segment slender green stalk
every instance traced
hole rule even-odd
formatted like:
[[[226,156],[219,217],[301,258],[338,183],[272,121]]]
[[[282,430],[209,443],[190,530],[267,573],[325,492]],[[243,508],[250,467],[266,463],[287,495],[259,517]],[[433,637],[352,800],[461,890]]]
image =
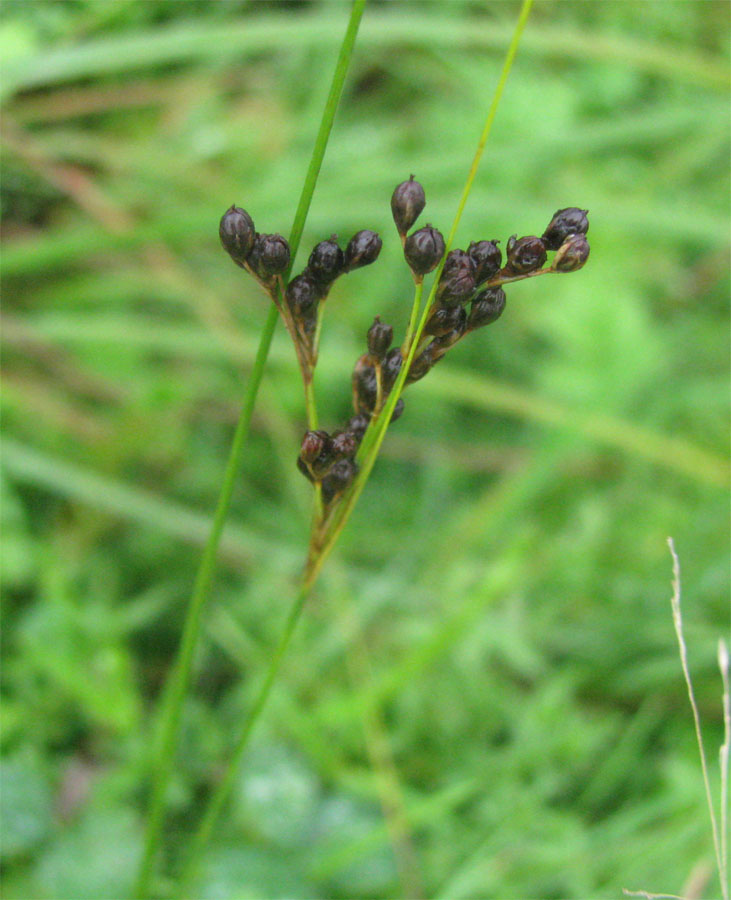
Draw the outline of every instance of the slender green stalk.
[[[331,85],[313,150],[312,157],[296,212],[290,238],[293,261],[301,238],[314,189],[316,184],[346,75],[350,64],[352,53],[365,6],[367,0],[353,0],[349,22],[340,49]]]
[[[162,726],[145,837],[145,848],[138,876],[135,894],[140,898],[147,896],[155,856],[160,844],[165,799],[175,756],[183,705],[201,622],[202,611],[209,596],[216,567],[218,548],[249,432],[254,406],[279,314],[276,307],[272,304],[261,334],[260,341],[225,470],[213,522],[199,566],[192,596],[187,611],[177,660],[171,675],[161,716]]]
[[[373,441],[360,473],[351,489],[342,500],[322,539],[309,555],[300,590],[290,609],[283,633],[247,722],[239,738],[224,775],[213,793],[198,829],[193,836],[191,856],[181,879],[182,893],[195,875],[198,860],[209,838],[237,777],[239,765],[254,727],[263,710],[307,598],[327,557],[338,539],[363,489],[374,464],[396,403],[403,389],[409,365],[413,359],[437,285],[439,274],[443,265],[443,260],[436,272],[434,284],[423,310],[419,325],[411,343],[409,354],[402,367],[395,385],[374,429]],[[524,0],[522,8],[488,115],[449,236],[447,251],[455,234],[510,70],[533,0]],[[414,322],[421,302],[424,284],[417,284],[412,315]]]
[[[304,388],[305,394],[305,398],[306,416],[308,424],[308,429],[315,430],[318,428],[318,416],[315,399],[313,378],[311,376],[309,381],[305,382]]]
[[[406,355],[409,351],[411,346],[411,339],[418,319],[419,305],[423,288],[423,276],[420,276],[416,282],[416,295],[418,298],[418,302],[414,302],[406,332],[402,346],[402,355]]]
[[[183,705],[189,681],[194,653],[200,632],[202,610],[210,596],[215,572],[218,547],[237,477],[240,470],[256,399],[278,317],[278,310],[272,305],[263,330],[226,467],[211,530],[199,566],[192,596],[187,610],[178,657],[170,678],[161,715],[161,736],[153,774],[154,783],[150,801],[143,853],[135,889],[135,896],[142,899],[148,896],[155,858],[161,842],[165,801],[175,758]],[[366,0],[354,0],[347,28],[343,39],[308,169],[293,222],[289,241],[293,263],[299,245],[350,61]],[[308,402],[308,414],[317,418],[313,403]],[[270,687],[270,683],[262,694],[262,707]],[[259,713],[251,717],[252,727]],[[293,630],[299,611],[294,617]]]
[[[209,839],[226,800],[235,783],[242,757],[248,743],[249,736],[265,705],[300,617],[310,590],[310,585],[303,584],[294,603],[291,607],[278,645],[272,657],[262,686],[244,727],[239,737],[225,774],[217,786],[209,802],[203,817],[191,840],[188,861],[181,875],[178,886],[177,895],[181,897],[189,895],[189,886],[197,872],[202,853]]]

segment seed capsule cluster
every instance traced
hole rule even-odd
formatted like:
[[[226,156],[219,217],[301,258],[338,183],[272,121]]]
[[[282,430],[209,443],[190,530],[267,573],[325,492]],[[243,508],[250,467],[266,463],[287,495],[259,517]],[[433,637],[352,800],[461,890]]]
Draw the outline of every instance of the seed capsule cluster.
[[[460,340],[472,331],[495,322],[505,310],[506,297],[502,284],[541,274],[575,271],[583,266],[589,255],[589,245],[585,235],[589,226],[587,211],[576,208],[565,208],[555,213],[542,237],[513,235],[507,240],[505,265],[498,240],[482,240],[470,243],[466,250],[453,249],[446,255],[421,341],[406,378],[406,385],[419,380]],[[421,277],[422,266],[415,266],[413,253],[409,253],[409,241],[421,233],[436,230],[429,226],[408,236],[404,244],[404,254],[415,278]],[[392,199],[392,210],[409,191],[413,191],[411,180],[398,185]],[[549,250],[557,251],[551,266],[544,268]],[[394,218],[401,235],[399,212],[394,212]],[[427,244],[423,238],[420,247]]]
[[[248,271],[257,279],[280,309],[294,341],[300,359],[309,370],[309,377],[316,363],[316,333],[320,304],[324,302],[337,277],[376,261],[383,242],[376,232],[368,230],[359,231],[350,240],[343,251],[335,235],[318,243],[313,249],[305,269],[285,285],[283,279],[290,266],[291,254],[288,242],[280,234],[260,234],[256,232],[252,218],[246,211],[233,205],[220,220],[219,233],[222,244],[235,263]]]
[[[470,243],[466,250],[453,249],[445,256],[423,331],[405,379],[405,385],[418,381],[465,335],[496,321],[505,310],[506,296],[501,285],[541,274],[574,272],[586,263],[590,250],[586,236],[589,226],[586,210],[572,207],[556,211],[541,237],[511,235],[505,246],[505,263],[497,240],[481,240]],[[291,261],[289,244],[280,234],[258,234],[248,212],[233,205],[221,219],[219,231],[222,244],[235,263],[253,275],[276,303],[292,336],[306,386],[311,382],[316,360],[322,305],[337,277],[377,260],[383,241],[373,230],[358,231],[342,250],[335,235],[316,244],[303,271],[285,284]],[[413,345],[410,331],[403,347],[393,346],[394,329],[377,317],[366,333],[366,350],[356,362],[351,379],[354,415],[337,431],[309,430],[303,436],[297,466],[312,483],[319,484],[325,516],[358,474],[356,454],[370,423],[381,413]],[[405,257],[417,285],[443,261],[446,243],[440,231],[430,224],[409,233],[426,206],[424,187],[413,176],[396,187],[391,198],[391,209]],[[404,401],[400,397],[390,418],[393,422],[403,413]],[[551,264],[546,267],[548,251],[556,252]]]

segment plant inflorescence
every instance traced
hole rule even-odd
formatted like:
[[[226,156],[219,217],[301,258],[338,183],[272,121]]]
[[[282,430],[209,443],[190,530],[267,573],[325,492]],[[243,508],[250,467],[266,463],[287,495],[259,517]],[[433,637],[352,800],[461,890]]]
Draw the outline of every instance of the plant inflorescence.
[[[366,334],[367,349],[356,361],[352,376],[353,416],[340,428],[330,432],[317,428],[311,394],[312,378],[317,363],[322,316],[330,289],[339,276],[377,261],[383,242],[377,233],[368,229],[357,232],[342,250],[335,235],[316,244],[303,271],[287,282],[284,277],[290,266],[290,247],[280,234],[258,234],[249,213],[234,205],[222,215],[219,232],[222,243],[234,262],[257,280],[277,307],[292,339],[305,385],[310,425],[303,437],[297,463],[299,470],[316,487],[318,503],[314,534],[324,532],[340,499],[358,474],[357,454],[366,433],[381,416],[403,366],[411,358],[403,383],[404,387],[425,377],[449,350],[471,333],[497,321],[507,305],[503,285],[539,275],[580,270],[589,257],[587,210],[574,207],[557,210],[541,237],[513,235],[507,240],[504,259],[497,239],[472,241],[466,249],[452,249],[446,254],[443,234],[429,223],[410,232],[427,204],[423,186],[412,176],[394,189],[391,199],[392,214],[414,282],[420,291],[424,277],[442,265],[423,331],[414,333],[414,315],[401,346],[392,346],[394,330],[377,316]],[[401,416],[405,402],[399,397],[390,415],[390,423]],[[556,253],[546,266],[548,252]]]

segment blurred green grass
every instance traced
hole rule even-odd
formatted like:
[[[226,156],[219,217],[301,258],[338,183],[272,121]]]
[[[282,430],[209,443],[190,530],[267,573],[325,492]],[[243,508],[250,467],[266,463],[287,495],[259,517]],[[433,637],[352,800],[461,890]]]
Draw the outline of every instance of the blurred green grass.
[[[536,4],[458,240],[539,232],[556,208],[574,203],[590,208],[592,258],[581,274],[513,286],[501,322],[474,337],[415,388],[296,640],[198,888],[204,897],[506,897],[610,897],[626,888],[679,893],[694,872],[708,897],[718,893],[697,757],[672,632],[666,535],[673,534],[681,558],[692,669],[710,748],[721,742],[720,687],[714,663],[716,637],[728,626],[728,46],[729,8],[724,2],[546,2]],[[3,97],[3,566],[5,609],[3,688],[3,878],[6,897],[126,897],[139,848],[150,737],[158,694],[171,660],[265,306],[262,298],[221,253],[215,230],[222,210],[234,201],[247,207],[261,230],[286,230],[298,196],[346,11],[343,3],[136,2],[6,3],[0,17]],[[385,237],[380,263],[340,281],[329,305],[317,382],[324,427],[335,427],[349,412],[348,373],[375,313],[404,328],[411,292],[387,205],[393,185],[413,171],[427,187],[427,220],[445,229],[451,219],[518,4],[454,2],[375,3],[368,9],[307,226],[301,255],[320,238],[373,226]],[[226,539],[176,774],[166,870],[173,874],[206,791],[215,780],[281,626],[306,542],[308,488],[293,467],[304,419],[297,368],[283,333],[277,335]]]

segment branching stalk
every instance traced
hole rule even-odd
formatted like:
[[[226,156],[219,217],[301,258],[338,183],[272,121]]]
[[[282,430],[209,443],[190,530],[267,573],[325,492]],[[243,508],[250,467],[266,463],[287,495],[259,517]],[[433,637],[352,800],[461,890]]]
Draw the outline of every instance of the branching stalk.
[[[197,869],[198,862],[236,780],[239,766],[253,729],[263,710],[312,587],[316,581],[323,565],[346,524],[371,472],[395,407],[403,390],[410,365],[414,358],[430,309],[444,262],[443,258],[435,273],[434,282],[428,298],[422,307],[423,282],[417,282],[411,317],[412,326],[418,319],[418,327],[410,342],[409,350],[382,412],[368,429],[361,445],[362,466],[359,474],[341,499],[339,505],[313,528],[308,556],[299,592],[289,611],[283,632],[258,695],[223,776],[210,799],[199,828],[193,836],[189,860],[180,883],[180,892],[184,895]],[[532,5],[532,0],[523,0],[523,4],[473,161],[446,245],[446,254],[454,239],[497,109],[510,70]]]

